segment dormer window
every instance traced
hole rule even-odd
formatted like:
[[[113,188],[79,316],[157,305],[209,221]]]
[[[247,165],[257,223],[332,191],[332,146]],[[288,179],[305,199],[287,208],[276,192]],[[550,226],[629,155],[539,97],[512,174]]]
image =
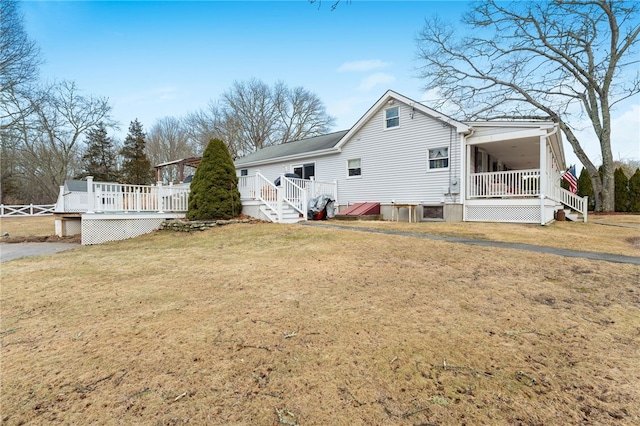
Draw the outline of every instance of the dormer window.
[[[397,127],[399,126],[399,107],[395,107],[389,108],[385,110],[385,128],[387,129]]]

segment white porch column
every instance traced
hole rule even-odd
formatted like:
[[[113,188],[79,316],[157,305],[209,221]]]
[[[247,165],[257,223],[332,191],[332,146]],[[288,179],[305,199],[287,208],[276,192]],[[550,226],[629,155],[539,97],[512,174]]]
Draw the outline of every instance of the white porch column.
[[[471,186],[471,172],[472,168],[471,161],[471,146],[466,143],[466,138],[463,138],[465,142],[465,154],[466,158],[464,160],[465,168],[464,175],[462,179],[462,184],[461,193],[464,198],[462,201],[463,205],[463,216],[462,220],[465,221],[467,220],[467,214],[466,209],[464,205],[469,198],[469,189]],[[475,168],[473,171],[475,172]]]
[[[95,200],[93,182],[93,176],[87,176],[86,180],[87,182],[87,213],[95,213],[94,208],[95,210]]]
[[[539,138],[540,142],[539,144],[540,158],[540,180],[539,184],[540,210],[540,224],[545,226],[545,201],[547,185],[547,138],[545,134]]]

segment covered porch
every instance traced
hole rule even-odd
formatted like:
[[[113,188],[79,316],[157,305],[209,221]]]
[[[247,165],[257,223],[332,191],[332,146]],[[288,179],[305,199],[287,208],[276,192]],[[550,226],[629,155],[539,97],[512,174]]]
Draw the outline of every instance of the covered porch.
[[[574,217],[587,221],[587,200],[563,189],[560,185],[562,174],[565,168],[565,162],[562,141],[556,125],[551,123],[515,122],[505,128],[503,122],[499,130],[487,121],[486,123],[474,123],[474,132],[466,141],[466,154],[465,205],[462,220],[469,221],[506,222],[546,224],[553,221],[557,211],[566,208],[576,213]]]

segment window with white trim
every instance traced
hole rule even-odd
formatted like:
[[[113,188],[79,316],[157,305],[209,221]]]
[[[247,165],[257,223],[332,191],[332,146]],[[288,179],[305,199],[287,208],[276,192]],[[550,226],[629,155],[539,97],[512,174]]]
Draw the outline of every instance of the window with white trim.
[[[241,169],[240,172],[240,176],[248,176],[248,169]]]
[[[440,169],[444,169],[449,167],[449,154],[448,147],[442,147],[440,148],[428,149],[428,159],[427,166],[428,170]]]
[[[399,126],[399,107],[395,107],[386,109],[385,112],[385,128],[387,129],[397,127]]]
[[[347,161],[348,175],[350,177],[361,176],[361,159],[357,158],[359,159],[351,159]]]

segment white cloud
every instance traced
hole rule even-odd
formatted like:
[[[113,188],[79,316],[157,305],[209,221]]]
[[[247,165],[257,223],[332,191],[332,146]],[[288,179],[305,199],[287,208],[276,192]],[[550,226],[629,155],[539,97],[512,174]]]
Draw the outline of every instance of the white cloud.
[[[389,86],[396,81],[395,77],[389,74],[385,73],[374,73],[363,79],[357,89],[357,90],[362,91],[368,91],[379,85],[385,85]]]
[[[367,72],[378,69],[387,67],[392,64],[378,59],[374,60],[367,60],[347,62],[343,63],[337,70],[339,72]]]

